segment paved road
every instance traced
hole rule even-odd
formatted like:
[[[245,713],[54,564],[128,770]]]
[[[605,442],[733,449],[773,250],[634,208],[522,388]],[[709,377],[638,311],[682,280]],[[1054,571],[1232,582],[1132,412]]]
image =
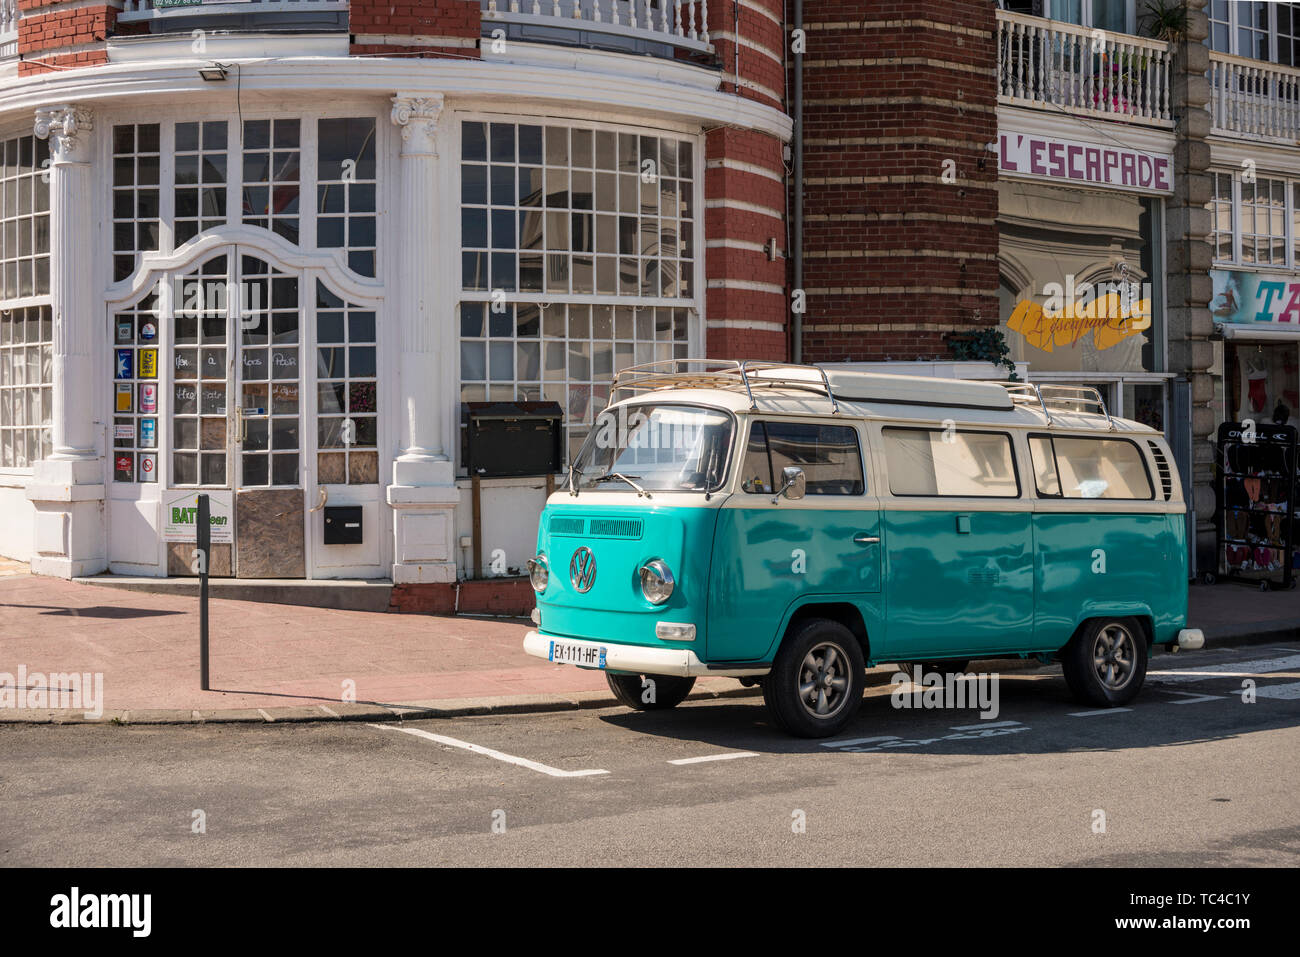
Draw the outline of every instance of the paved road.
[[[1157,657],[1145,692],[1129,710],[1089,711],[1071,702],[1058,672],[1004,674],[998,716],[984,721],[973,711],[895,710],[886,685],[871,689],[856,722],[833,742],[794,741],[771,729],[757,701],[692,702],[666,714],[633,713],[620,709],[411,722],[383,727],[362,724],[156,727],[0,726],[0,862],[10,865],[185,865],[692,864],[1297,865],[1300,855],[1300,644]],[[191,832],[195,810],[205,813],[206,834]],[[1256,703],[1241,700],[1245,680],[1257,685]]]

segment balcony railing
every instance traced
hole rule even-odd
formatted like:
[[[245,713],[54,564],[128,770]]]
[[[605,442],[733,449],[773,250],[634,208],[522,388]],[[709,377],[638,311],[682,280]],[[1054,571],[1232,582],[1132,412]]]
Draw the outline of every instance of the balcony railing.
[[[18,25],[20,14],[17,0],[0,0],[0,59],[17,55]]]
[[[210,17],[231,17],[236,18],[254,16],[268,23],[280,23],[305,15],[334,16],[343,14],[342,26],[346,28],[346,16],[349,6],[348,0],[125,0],[124,10],[117,16],[118,22],[136,22],[175,18]]]
[[[521,38],[545,41],[548,36],[559,37],[559,31],[575,34],[583,33],[591,37],[593,46],[613,45],[630,49],[629,41],[662,45],[691,51],[707,53],[713,49],[710,39],[706,3],[702,0],[481,0],[484,36],[489,36],[494,23],[519,25]]]
[[[1297,143],[1300,139],[1300,70],[1263,61],[1211,52],[1209,75],[1211,90],[1210,107],[1214,132]]]
[[[1087,115],[1125,122],[1159,126],[1173,126],[1169,103],[1171,52],[1164,42],[998,10],[998,90],[1000,102],[1034,108],[1053,108],[1065,113]]]

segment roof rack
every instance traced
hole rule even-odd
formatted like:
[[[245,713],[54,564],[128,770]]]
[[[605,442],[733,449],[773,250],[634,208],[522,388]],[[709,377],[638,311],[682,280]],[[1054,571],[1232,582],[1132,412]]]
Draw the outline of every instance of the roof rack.
[[[832,392],[825,370],[816,366],[755,360],[667,359],[631,366],[616,373],[610,392],[608,404],[612,404],[620,390],[641,391],[688,388],[744,389],[749,400],[751,410],[757,409],[753,388],[765,386],[792,386],[823,394],[830,400],[834,412],[839,413],[838,401]]]
[[[1074,412],[1087,411],[1077,406],[1095,406],[1100,414],[1105,416],[1110,431],[1116,431],[1116,426],[1099,391],[1095,387],[1051,384],[1021,383],[1001,383],[1015,403],[1038,406],[1044,414],[1049,427],[1053,425],[1052,412]]]

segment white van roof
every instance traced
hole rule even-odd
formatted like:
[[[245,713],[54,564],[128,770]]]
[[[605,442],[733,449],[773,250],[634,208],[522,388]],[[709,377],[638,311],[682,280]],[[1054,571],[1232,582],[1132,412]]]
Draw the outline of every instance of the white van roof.
[[[1099,393],[1091,388],[1015,382],[1003,383],[869,372],[772,362],[675,359],[632,366],[617,373],[611,391],[612,402],[653,393],[659,402],[671,398],[664,393],[691,392],[689,396],[670,397],[742,411],[829,415],[838,412],[866,417],[930,420],[950,418],[965,422],[1096,431],[1157,432],[1143,424],[1111,417]]]

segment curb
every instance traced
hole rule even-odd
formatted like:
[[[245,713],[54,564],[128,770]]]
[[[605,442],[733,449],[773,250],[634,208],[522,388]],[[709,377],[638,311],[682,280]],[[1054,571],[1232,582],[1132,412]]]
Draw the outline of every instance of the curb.
[[[607,708],[617,704],[607,691],[539,694],[420,701],[390,704],[333,702],[325,704],[273,708],[199,709],[151,709],[107,710],[98,718],[86,718],[83,712],[57,709],[0,711],[0,726],[43,724],[117,726],[219,724],[291,724],[339,721],[400,721],[492,715],[527,714]],[[1300,622],[1280,621],[1271,630],[1246,632],[1243,626],[1231,626],[1206,633],[1206,650],[1297,640],[1300,635]],[[759,687],[740,687],[719,690],[696,690],[687,697],[688,701],[753,698],[762,695]],[[1002,671],[1030,671],[1047,667],[1035,660],[999,659]],[[868,680],[868,685],[889,683],[886,675],[878,674],[879,681]],[[1159,646],[1156,655],[1171,656]],[[1179,657],[1198,652],[1179,652]]]

